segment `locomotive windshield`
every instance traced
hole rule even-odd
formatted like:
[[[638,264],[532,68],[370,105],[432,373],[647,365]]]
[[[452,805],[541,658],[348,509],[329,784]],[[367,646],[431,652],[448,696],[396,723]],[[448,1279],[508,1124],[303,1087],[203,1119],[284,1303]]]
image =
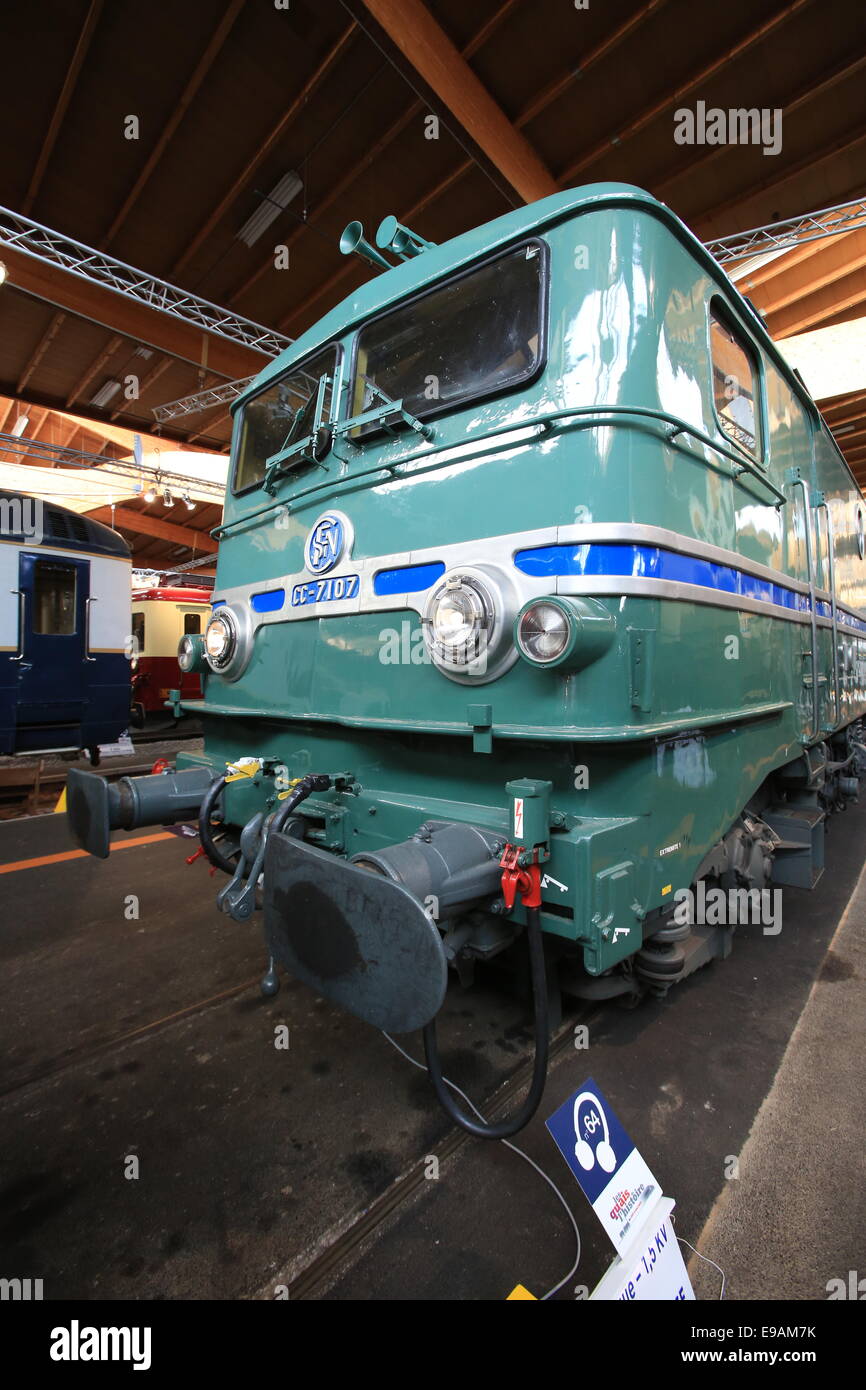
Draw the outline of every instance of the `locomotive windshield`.
[[[370,381],[392,399],[403,401],[403,408],[422,418],[459,402],[509,388],[533,376],[541,361],[544,266],[541,246],[533,242],[485,264],[395,308],[366,325],[359,334],[355,364],[353,414],[358,415],[372,402],[365,382]]]
[[[331,346],[291,371],[244,407],[233,488],[237,493],[263,481],[267,459],[297,440],[308,430],[320,378],[324,372],[329,378],[324,399],[325,416],[329,415],[337,358],[337,349]]]

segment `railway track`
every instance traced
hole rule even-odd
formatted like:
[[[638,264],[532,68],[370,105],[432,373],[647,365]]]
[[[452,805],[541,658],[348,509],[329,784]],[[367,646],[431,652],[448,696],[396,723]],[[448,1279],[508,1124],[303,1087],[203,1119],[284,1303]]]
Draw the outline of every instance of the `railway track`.
[[[376,1235],[402,1207],[406,1206],[425,1185],[429,1158],[436,1157],[441,1165],[452,1158],[473,1139],[471,1135],[454,1126],[439,1143],[417,1158],[410,1168],[376,1199],[343,1231],[291,1278],[274,1277],[259,1289],[257,1296],[261,1299],[273,1298],[276,1287],[287,1287],[289,1301],[312,1300],[323,1296],[359,1256],[365,1243]],[[511,1109],[528,1084],[532,1073],[533,1059],[531,1053],[484,1106],[485,1119],[492,1121],[500,1118]],[[571,1013],[550,1040],[550,1067],[570,1049],[576,1021],[584,1021],[591,1016],[592,1006],[587,1005],[578,1012]]]
[[[26,1075],[0,1087],[0,1100],[49,1078],[54,1078],[76,1066],[104,1055],[131,1042],[166,1028],[177,1022],[202,1014],[231,1000],[260,983],[260,973],[217,994],[183,1007],[171,1013],[130,1030],[104,1037],[72,1050],[67,1054],[47,1062]]]
[[[65,784],[70,767],[78,764],[73,761],[62,761],[54,754],[34,759],[10,758],[0,761],[0,818],[14,818],[21,815],[38,814],[52,809]],[[145,749],[151,746],[180,743],[200,737],[200,729],[181,725],[136,732],[132,738],[133,755],[141,749],[141,761],[131,763],[124,759],[113,766],[110,759],[100,765],[98,772],[110,781],[122,776],[150,773],[154,759],[147,760]]]

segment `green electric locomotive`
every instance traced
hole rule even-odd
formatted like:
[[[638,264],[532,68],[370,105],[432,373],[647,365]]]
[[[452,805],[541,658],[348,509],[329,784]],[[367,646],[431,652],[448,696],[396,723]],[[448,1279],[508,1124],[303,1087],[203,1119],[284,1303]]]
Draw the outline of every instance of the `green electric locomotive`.
[[[854,797],[866,766],[858,722],[866,709],[866,549],[863,498],[812,400],[723,270],[666,206],[631,185],[599,184],[554,195],[437,246],[386,217],[372,246],[353,222],[340,242],[379,271],[268,366],[238,400],[212,615],[202,636],[182,639],[181,667],[202,672],[204,699],[184,705],[204,722],[205,754],[180,756],[174,771],[107,784],[93,773],[70,773],[67,814],[78,844],[105,857],[111,830],[198,817],[203,848],[227,876],[218,905],[241,922],[261,907],[270,963],[262,988],[276,989],[275,963],[373,1025],[393,1032],[423,1028],[431,1077],[443,1103],[472,1132],[500,1136],[524,1124],[542,1093],[552,976],[566,993],[594,999],[662,991],[730,947],[731,922],[683,920],[674,907],[688,889],[760,895],[773,884],[815,885],[822,869],[825,816]],[[451,965],[466,979],[475,961],[527,948],[536,1010],[535,1082],[518,1116],[489,1128],[455,1112],[442,1081],[434,1027]]]

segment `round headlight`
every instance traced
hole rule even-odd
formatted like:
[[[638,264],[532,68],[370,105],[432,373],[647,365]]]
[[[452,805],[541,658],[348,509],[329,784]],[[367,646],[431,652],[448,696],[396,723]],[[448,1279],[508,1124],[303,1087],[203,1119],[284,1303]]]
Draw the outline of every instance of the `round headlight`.
[[[560,659],[568,647],[571,634],[571,624],[565,612],[552,603],[543,600],[531,604],[523,610],[518,621],[516,639],[521,652],[528,660],[540,664],[547,664]]]
[[[556,595],[534,599],[523,606],[515,622],[514,637],[518,650],[525,660],[536,667],[578,668],[587,665],[602,655],[613,641],[616,629],[615,618],[598,599],[588,596],[575,595],[566,597]]]
[[[477,645],[480,636],[487,626],[487,613],[483,595],[479,589],[462,581],[457,581],[435,600],[430,617],[433,639],[455,659],[463,661],[471,658],[473,645]]]
[[[200,671],[206,663],[205,656],[204,640],[200,634],[185,634],[179,641],[177,656],[179,668],[185,673]]]
[[[201,641],[201,649],[208,668],[223,679],[230,682],[237,680],[244,672],[252,655],[255,635],[249,603],[234,602],[222,604],[214,611],[208,621],[203,638],[192,635],[193,646]]]
[[[205,636],[205,646],[208,662],[215,671],[223,670],[230,662],[236,642],[234,626],[227,614],[216,614],[209,621]]]
[[[428,639],[434,661],[447,669],[463,672],[484,656],[493,620],[493,606],[490,594],[476,578],[463,575],[449,577],[434,594],[428,610]]]
[[[471,684],[492,681],[505,672],[517,657],[512,640],[512,625],[517,606],[517,598],[513,578],[497,566],[485,562],[455,570],[445,575],[431,591],[423,613],[423,625],[425,644],[431,660],[441,673],[460,683]]]

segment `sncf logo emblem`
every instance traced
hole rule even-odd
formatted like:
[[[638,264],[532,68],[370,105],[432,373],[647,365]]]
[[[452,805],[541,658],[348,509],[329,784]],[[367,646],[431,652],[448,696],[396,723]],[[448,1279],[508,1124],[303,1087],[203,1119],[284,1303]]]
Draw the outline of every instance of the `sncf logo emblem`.
[[[310,531],[305,548],[305,566],[311,574],[321,575],[332,569],[351,548],[352,538],[351,522],[339,512],[328,512],[318,519]]]

